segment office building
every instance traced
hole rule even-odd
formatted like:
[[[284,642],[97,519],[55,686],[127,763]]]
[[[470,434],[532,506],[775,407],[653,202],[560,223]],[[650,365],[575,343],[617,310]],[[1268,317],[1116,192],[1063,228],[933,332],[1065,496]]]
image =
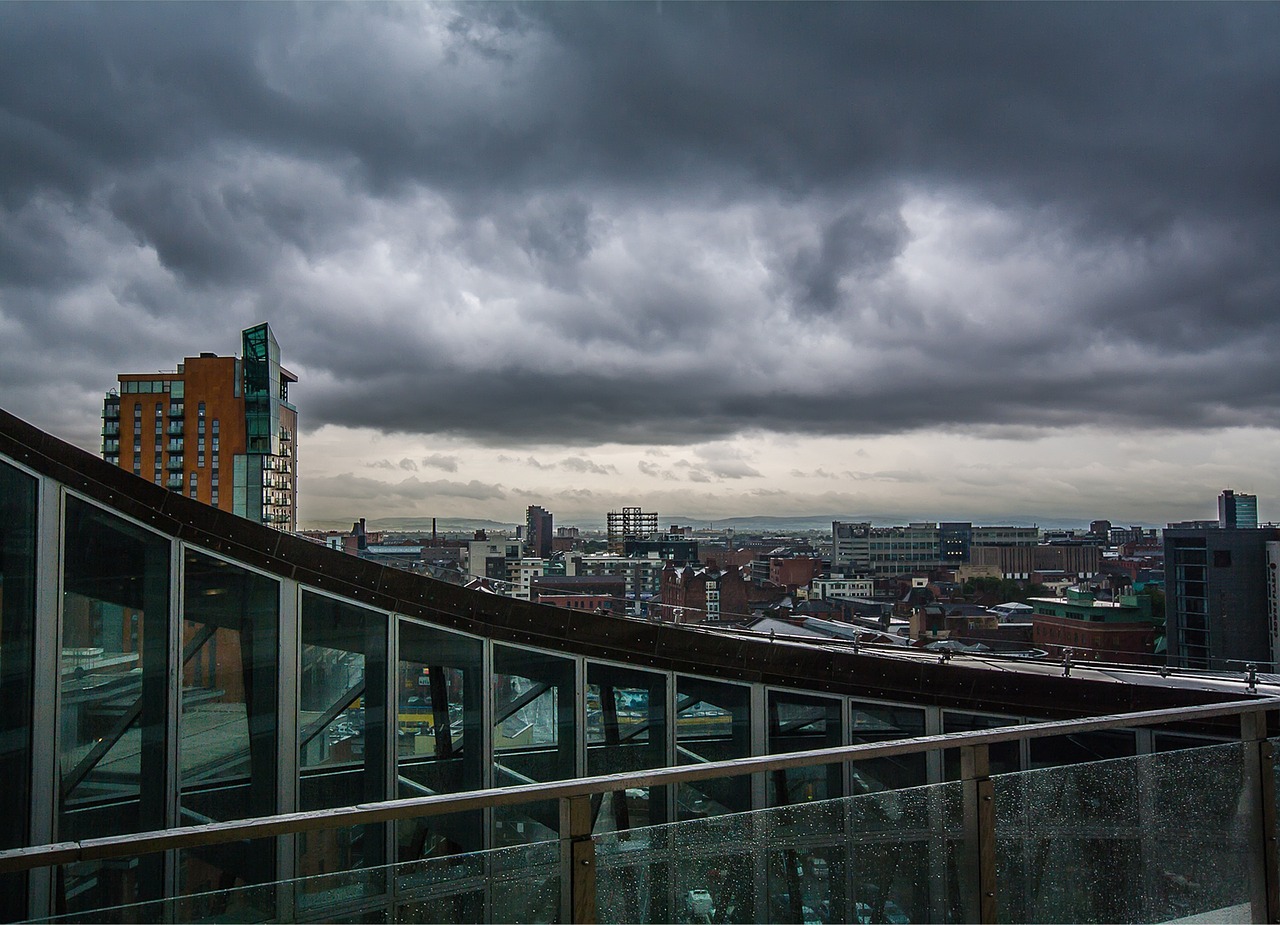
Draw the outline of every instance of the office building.
[[[1280,540],[1279,528],[1225,529],[1215,526],[1184,527],[1172,525],[1164,531],[1167,642],[1169,664],[1189,668],[1225,669],[1254,663],[1264,670],[1271,664],[1278,637],[1270,625],[1269,614],[1273,606],[1267,593],[1271,582],[1267,558],[1268,543]]]
[[[848,575],[882,577],[946,568],[952,569],[970,562],[975,550],[991,547],[1035,546],[1039,541],[1039,529],[1034,527],[998,526],[975,526],[963,522],[915,523],[904,526],[875,527],[869,522],[852,523],[835,521],[833,527],[832,572]]]
[[[1050,666],[898,647],[879,651],[865,639],[762,637],[711,624],[683,627],[548,607],[466,589],[348,555],[229,515],[119,470],[0,411],[0,770],[0,919],[109,922],[346,921],[530,922],[535,921],[1276,921],[1273,760],[1277,686],[1243,676]]]
[[[1256,529],[1258,525],[1257,495],[1238,493],[1227,489],[1220,493],[1218,500],[1219,527],[1223,529]]]
[[[202,353],[179,362],[175,370],[155,373],[121,373],[117,388],[107,393],[103,407],[102,458],[168,489],[281,531],[296,530],[296,409],[289,401],[288,388],[297,378],[280,365],[280,348],[267,323],[243,330],[240,357]]]

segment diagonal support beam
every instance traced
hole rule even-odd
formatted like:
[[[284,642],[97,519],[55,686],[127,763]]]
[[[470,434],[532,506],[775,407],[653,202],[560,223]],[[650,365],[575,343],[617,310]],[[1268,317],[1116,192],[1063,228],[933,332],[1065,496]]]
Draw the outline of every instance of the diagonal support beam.
[[[343,694],[300,738],[299,747],[300,751],[325,729],[343,712],[347,709],[352,702],[363,695],[365,690],[365,683],[360,681]]]

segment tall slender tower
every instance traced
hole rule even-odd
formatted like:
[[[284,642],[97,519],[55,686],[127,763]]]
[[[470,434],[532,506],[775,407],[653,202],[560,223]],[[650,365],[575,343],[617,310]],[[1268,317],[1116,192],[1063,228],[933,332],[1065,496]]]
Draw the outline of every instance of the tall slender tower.
[[[281,530],[296,530],[296,409],[288,400],[288,386],[298,379],[280,365],[280,348],[267,323],[243,330],[241,357],[225,357],[210,353],[185,358],[175,370],[152,373],[121,373],[118,388],[107,393],[103,405],[102,456],[108,461],[190,497]]]

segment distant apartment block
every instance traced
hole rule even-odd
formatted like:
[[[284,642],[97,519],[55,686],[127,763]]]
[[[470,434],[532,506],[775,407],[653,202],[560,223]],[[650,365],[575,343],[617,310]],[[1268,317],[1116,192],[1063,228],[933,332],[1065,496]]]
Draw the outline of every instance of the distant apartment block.
[[[552,514],[540,506],[532,505],[527,508],[526,517],[525,542],[525,552],[527,556],[542,558],[550,557],[553,551],[554,530]]]
[[[481,537],[469,542],[466,559],[467,574],[473,578],[484,578],[501,582],[507,582],[521,558],[521,542],[513,538],[498,538],[490,539]]]
[[[626,541],[647,538],[658,532],[658,514],[654,512],[645,512],[639,507],[623,507],[622,511],[610,511],[607,515],[607,538],[609,551],[615,554],[623,554]]]
[[[660,595],[662,569],[668,562],[655,558],[644,558],[597,554],[579,555],[575,554],[566,558],[566,574],[581,576],[621,576],[624,580],[624,591],[630,613],[640,615],[645,612],[647,601]]]
[[[833,528],[832,571],[861,576],[889,576],[940,568],[952,568],[969,563],[975,549],[999,546],[1036,546],[1039,541],[1039,529],[1035,527],[995,526],[975,526],[964,522],[914,523],[905,526],[873,527],[870,522],[850,523],[835,521]]]
[[[1220,493],[1218,500],[1219,527],[1223,529],[1256,529],[1258,525],[1257,495],[1238,493],[1227,489]]]
[[[172,372],[118,374],[118,388],[107,393],[102,410],[102,455],[105,460],[179,493],[262,524],[286,531],[296,530],[296,408],[289,402],[288,387],[298,379],[280,365],[280,349],[266,323],[242,331],[242,356],[219,356],[211,352],[185,358]]]

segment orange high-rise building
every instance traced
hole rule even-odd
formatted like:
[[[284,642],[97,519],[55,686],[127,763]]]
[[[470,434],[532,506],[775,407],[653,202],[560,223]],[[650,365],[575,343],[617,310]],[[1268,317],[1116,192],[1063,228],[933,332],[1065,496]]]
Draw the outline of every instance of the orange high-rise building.
[[[190,497],[281,530],[296,530],[296,408],[288,401],[288,387],[297,377],[280,366],[279,346],[266,323],[242,331],[242,356],[224,357],[209,353],[185,358],[174,371],[151,374],[119,374],[119,388],[108,392],[104,401],[102,456],[108,461]]]

